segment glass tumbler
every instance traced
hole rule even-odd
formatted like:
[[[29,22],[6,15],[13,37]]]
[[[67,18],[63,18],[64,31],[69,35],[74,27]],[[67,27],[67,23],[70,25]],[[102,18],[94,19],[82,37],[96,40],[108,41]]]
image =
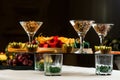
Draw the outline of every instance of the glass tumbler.
[[[44,74],[47,76],[60,76],[61,74],[62,68],[63,58],[63,54],[58,54],[52,53],[54,54],[44,54]]]
[[[95,56],[95,60],[96,74],[99,75],[111,75],[113,68],[113,55],[111,54],[96,54]]]
[[[34,70],[39,71],[44,71],[44,63],[43,54],[39,53],[35,53],[34,56]]]

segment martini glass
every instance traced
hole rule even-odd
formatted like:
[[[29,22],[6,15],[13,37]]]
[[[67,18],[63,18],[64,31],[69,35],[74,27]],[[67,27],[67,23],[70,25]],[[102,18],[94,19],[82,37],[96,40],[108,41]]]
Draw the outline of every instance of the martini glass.
[[[103,45],[103,41],[104,39],[107,35],[111,28],[112,25],[113,27],[113,24],[100,23],[97,23],[93,24],[93,27],[96,32],[98,35],[100,39],[100,45]]]
[[[23,27],[27,34],[29,38],[29,43],[31,43],[35,34],[41,26],[43,23],[44,22],[34,21],[20,21],[21,26]]]
[[[85,53],[83,49],[84,49],[84,43],[83,45],[84,38],[86,34],[91,27],[94,21],[92,20],[70,20],[70,22],[74,29],[77,33],[80,38],[80,49],[74,53]]]

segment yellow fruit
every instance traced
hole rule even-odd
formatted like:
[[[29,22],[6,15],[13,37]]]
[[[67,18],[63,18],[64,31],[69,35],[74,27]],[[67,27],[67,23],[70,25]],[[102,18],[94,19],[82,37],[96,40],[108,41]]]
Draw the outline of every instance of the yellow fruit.
[[[11,55],[8,57],[11,59],[13,59],[13,56]]]
[[[0,54],[0,60],[2,61],[7,60],[7,56],[4,54]]]
[[[40,63],[44,63],[44,59],[42,59],[41,58]]]
[[[51,57],[52,56],[47,55],[45,58],[45,61],[48,62],[52,63],[53,61]]]

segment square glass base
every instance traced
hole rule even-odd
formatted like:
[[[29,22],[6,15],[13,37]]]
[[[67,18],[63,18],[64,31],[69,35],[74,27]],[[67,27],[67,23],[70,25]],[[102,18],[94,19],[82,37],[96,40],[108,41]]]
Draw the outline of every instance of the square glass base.
[[[99,75],[111,75],[112,71],[112,66],[108,65],[97,65],[96,68],[96,74]]]

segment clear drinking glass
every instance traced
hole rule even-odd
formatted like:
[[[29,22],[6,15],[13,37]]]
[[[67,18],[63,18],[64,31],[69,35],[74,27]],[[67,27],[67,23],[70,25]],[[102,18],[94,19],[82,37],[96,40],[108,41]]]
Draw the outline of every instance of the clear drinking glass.
[[[39,71],[44,71],[44,61],[43,54],[39,53],[35,53],[34,56],[34,70]]]
[[[104,44],[103,43],[103,41],[108,32],[110,31],[111,27],[112,25],[113,27],[113,24],[109,24],[101,23],[97,23],[93,24],[93,27],[96,32],[98,35],[100,39],[100,45]]]
[[[99,75],[111,75],[113,68],[113,55],[111,54],[95,54],[95,60],[96,74]]]
[[[35,34],[41,26],[43,23],[44,22],[36,21],[20,21],[21,26],[23,27],[27,34],[29,38],[29,43],[31,43]]]
[[[63,58],[63,54],[57,54],[53,53],[55,54],[44,54],[44,72],[46,76],[56,76],[61,75],[62,68]]]
[[[80,49],[76,52],[74,53],[85,53],[83,49],[84,49],[84,43],[83,45],[84,38],[86,34],[91,27],[94,21],[92,20],[70,20],[70,22],[74,29],[78,34],[78,35],[80,38]]]

